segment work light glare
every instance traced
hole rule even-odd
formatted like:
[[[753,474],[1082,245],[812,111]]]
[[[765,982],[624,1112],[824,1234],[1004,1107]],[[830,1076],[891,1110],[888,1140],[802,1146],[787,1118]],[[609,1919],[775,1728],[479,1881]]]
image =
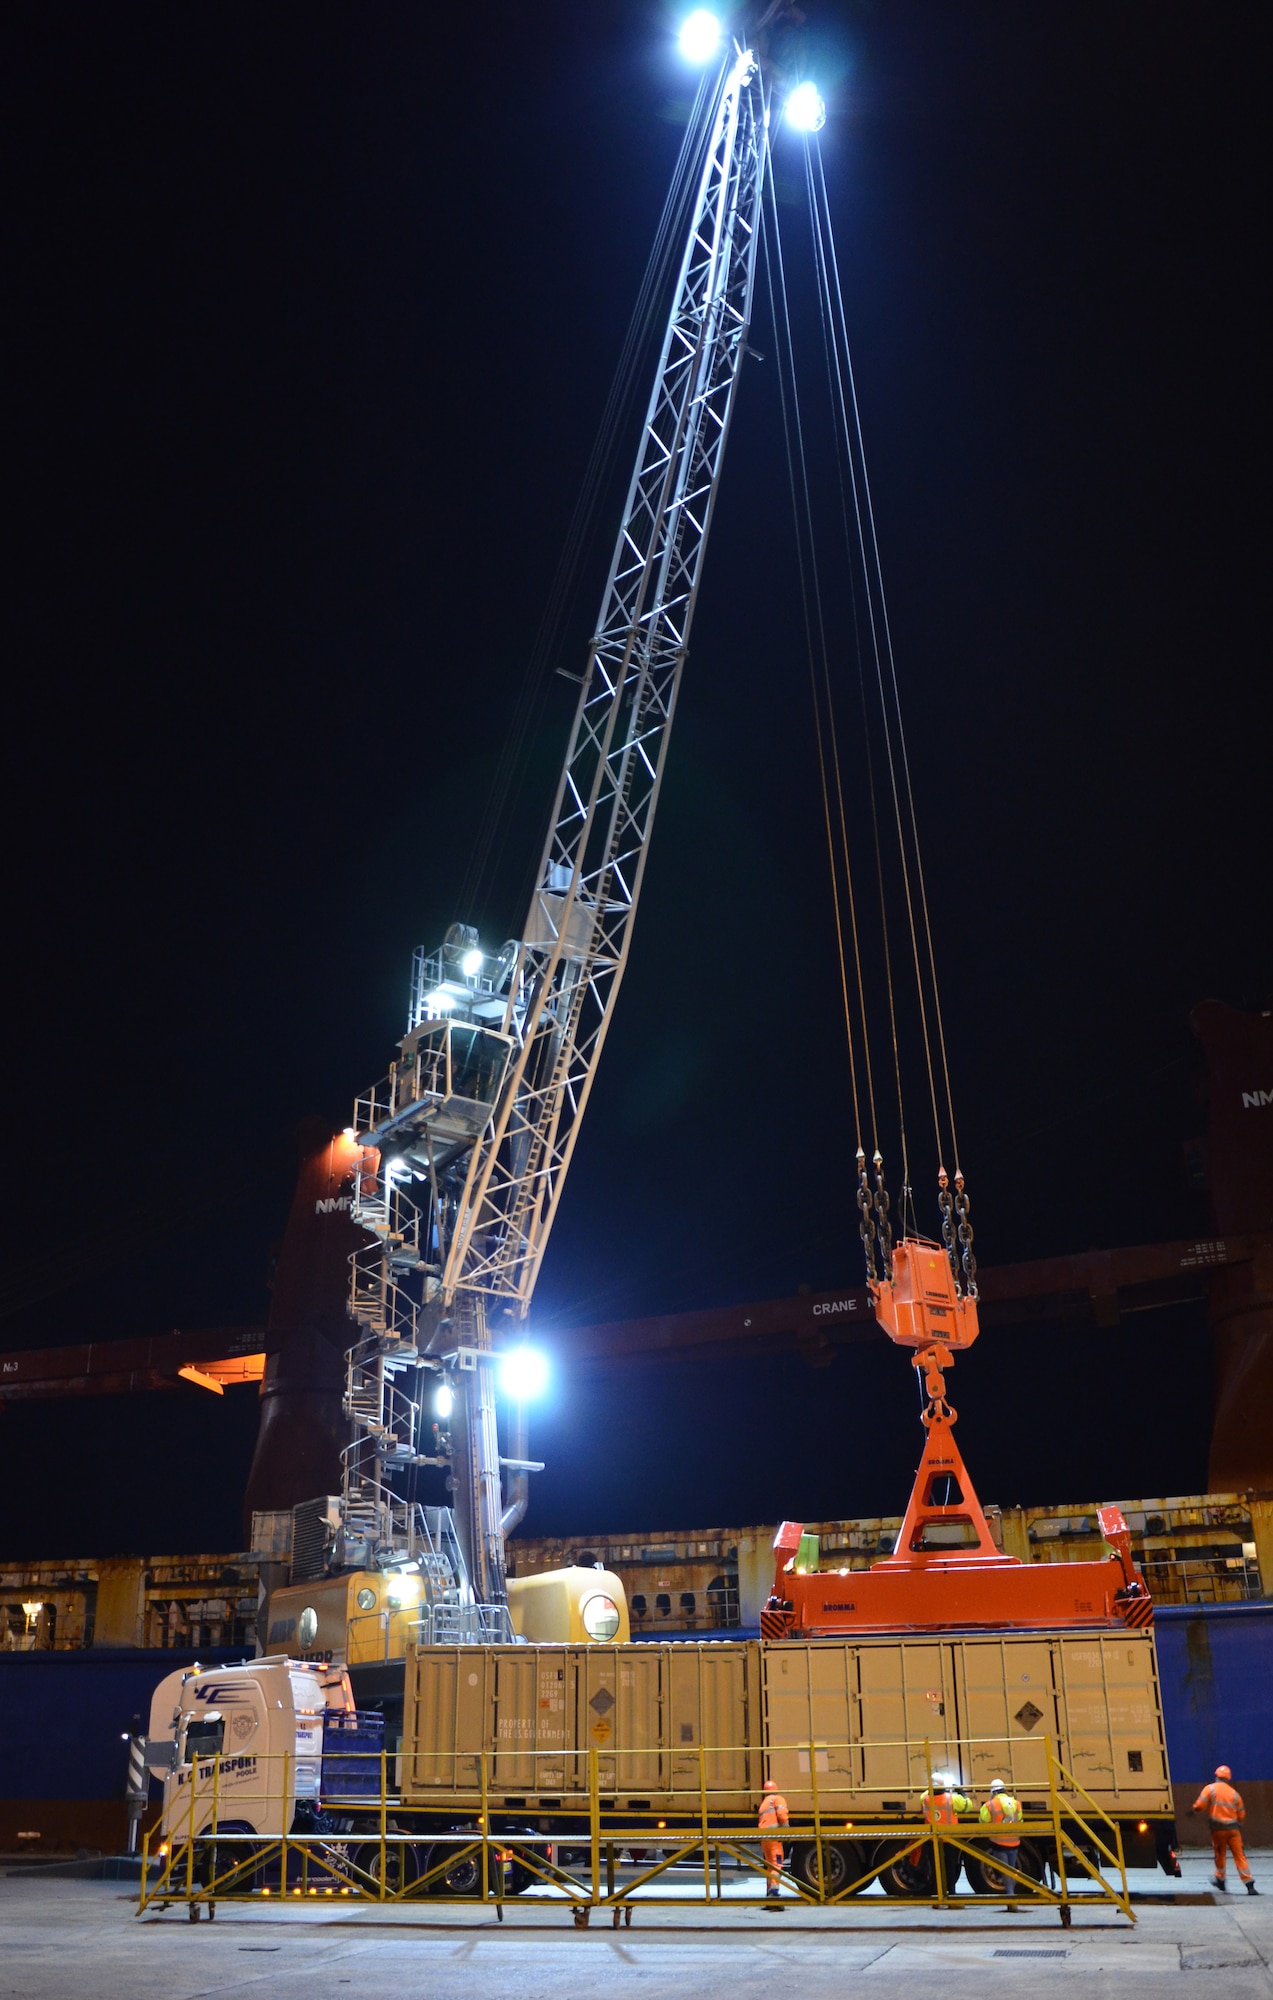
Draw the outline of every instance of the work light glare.
[[[465,953],[460,960],[460,969],[466,978],[476,977],[480,972],[484,961],[484,955],[480,949],[474,948]]]
[[[533,1399],[542,1393],[547,1384],[549,1371],[546,1358],[535,1350],[525,1346],[509,1350],[503,1357],[500,1367],[500,1385],[506,1395],[515,1400],[522,1401]]]
[[[444,985],[437,988],[426,996],[425,1005],[427,1010],[437,1013],[448,1011],[454,1008],[455,1002],[455,996],[447,991]]]
[[[806,82],[795,87],[786,100],[785,115],[788,122],[797,130],[810,133],[820,130],[826,122],[826,109],[824,101],[814,84]]]
[[[445,1421],[451,1417],[454,1406],[454,1393],[450,1385],[443,1383],[438,1387],[433,1400],[434,1414],[441,1420]]]
[[[710,60],[720,46],[722,31],[720,21],[708,9],[696,9],[684,20],[679,35],[679,44],[683,55],[692,62],[701,63]]]

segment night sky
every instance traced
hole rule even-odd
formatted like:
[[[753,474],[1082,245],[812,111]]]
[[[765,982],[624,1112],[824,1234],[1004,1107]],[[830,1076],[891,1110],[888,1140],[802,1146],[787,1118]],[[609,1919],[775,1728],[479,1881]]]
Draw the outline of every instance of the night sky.
[[[315,1111],[343,1125],[356,1089],[384,1073],[404,1025],[411,949],[462,918],[494,946],[520,926],[569,718],[598,597],[618,503],[610,491],[543,683],[513,796],[492,789],[681,136],[692,83],[674,47],[675,10],[623,0],[465,8],[307,4],[10,8],[2,24],[9,414],[5,1146],[0,1345],[15,1348],[263,1320],[268,1259],[290,1202],[296,1121]],[[1205,1231],[1181,1152],[1201,1121],[1189,1008],[1205,995],[1257,1007],[1273,987],[1268,851],[1263,230],[1256,148],[1268,13],[1257,5],[809,0],[807,63],[829,101],[822,135],[929,877],[963,1151],[983,1264]],[[846,1070],[773,353],[745,368],[630,966],[535,1303],[539,1329],[860,1282]],[[881,1344],[816,1373],[792,1357],[598,1369],[558,1382],[531,1445],[548,1460],[526,1524],[530,1534],[900,1511],[919,1446],[907,1361]],[[1007,1503],[1198,1491],[1205,1481],[1210,1362],[1200,1308],[1097,1331],[988,1333],[952,1386],[981,1496]],[[5,1554],[235,1548],[256,1398],[190,1392],[0,1413]],[[798,264],[801,140],[775,142],[780,211]],[[475,886],[469,864],[490,827],[490,863]],[[753,344],[772,350],[762,297]]]

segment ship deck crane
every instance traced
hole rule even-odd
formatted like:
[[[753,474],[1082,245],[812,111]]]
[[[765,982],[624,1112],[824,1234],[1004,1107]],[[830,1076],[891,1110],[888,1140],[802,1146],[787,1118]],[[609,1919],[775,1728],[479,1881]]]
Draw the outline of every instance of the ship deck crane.
[[[771,86],[764,31],[788,10],[783,0],[761,12],[748,46],[732,45],[714,85],[701,92],[691,216],[671,309],[529,910],[520,935],[492,956],[465,925],[453,926],[440,952],[417,955],[409,1024],[388,1078],[358,1099],[353,1132],[359,1151],[352,1214],[372,1239],[354,1259],[351,1311],[362,1335],[350,1352],[346,1404],[354,1435],[345,1462],[337,1561],[344,1567],[418,1563],[443,1593],[460,1591],[471,1611],[447,1630],[475,1638],[507,1635],[504,1537],[525,1508],[525,1428],[515,1423],[508,1456],[500,1458],[495,1405],[496,1344],[514,1344],[525,1321],[626,966],[751,313],[768,151]],[[396,1490],[395,1469],[442,1462],[450,1466],[455,1515],[414,1507]],[[426,1449],[428,1395],[445,1415],[432,1450]]]

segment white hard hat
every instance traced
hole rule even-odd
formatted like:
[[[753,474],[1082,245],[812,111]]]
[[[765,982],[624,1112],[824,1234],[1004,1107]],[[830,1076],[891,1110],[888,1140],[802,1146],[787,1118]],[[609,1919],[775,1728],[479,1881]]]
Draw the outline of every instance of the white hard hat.
[[[993,1793],[1003,1791],[1005,1788],[1004,1781],[996,1779],[991,1782],[989,1789]]]
[[[940,1790],[949,1790],[953,1784],[953,1779],[949,1773],[939,1770],[935,1770],[932,1774],[932,1782],[935,1789]]]

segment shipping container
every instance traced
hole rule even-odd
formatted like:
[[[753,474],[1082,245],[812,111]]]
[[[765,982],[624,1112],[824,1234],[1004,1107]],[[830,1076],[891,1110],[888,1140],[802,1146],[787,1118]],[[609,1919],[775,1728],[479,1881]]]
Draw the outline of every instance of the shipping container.
[[[481,1752],[486,1751],[488,1791],[520,1810],[532,1799],[585,1799],[590,1785],[590,1752],[596,1752],[597,1786],[626,1810],[655,1810],[655,1800],[697,1802],[704,1782],[720,1810],[746,1813],[763,1778],[758,1745],[750,1737],[759,1715],[757,1644],[417,1648],[408,1658],[402,1746],[403,1804],[476,1803],[481,1795]]]
[[[1123,1827],[1129,1858],[1147,1866],[1174,1848],[1174,1822],[1153,1642],[1148,1632],[1078,1633],[660,1645],[418,1649],[408,1657],[400,1781],[403,1805],[459,1821],[484,1806],[492,1815],[586,1809],[591,1786],[617,1820],[688,1825],[706,1804],[713,1820],[753,1826],[763,1781],[771,1775],[788,1800],[794,1826],[821,1819],[920,1821],[920,1798],[934,1769],[951,1769],[965,1790],[981,1798],[998,1775],[1032,1808],[1043,1811],[1050,1794],[1048,1748],[1069,1775],[1055,1779],[1060,1794],[1082,1805],[1072,1780]]]
[[[1104,1631],[1085,1634],[1032,1633],[930,1638],[871,1638],[778,1643],[761,1647],[768,1770],[789,1800],[812,1805],[811,1761],[822,1807],[857,1817],[900,1809],[923,1793],[932,1769],[951,1770],[966,1789],[982,1795],[996,1776],[1018,1795],[1045,1796],[1049,1785],[1047,1750],[1110,1815],[1170,1815],[1171,1797],[1152,1634]]]

